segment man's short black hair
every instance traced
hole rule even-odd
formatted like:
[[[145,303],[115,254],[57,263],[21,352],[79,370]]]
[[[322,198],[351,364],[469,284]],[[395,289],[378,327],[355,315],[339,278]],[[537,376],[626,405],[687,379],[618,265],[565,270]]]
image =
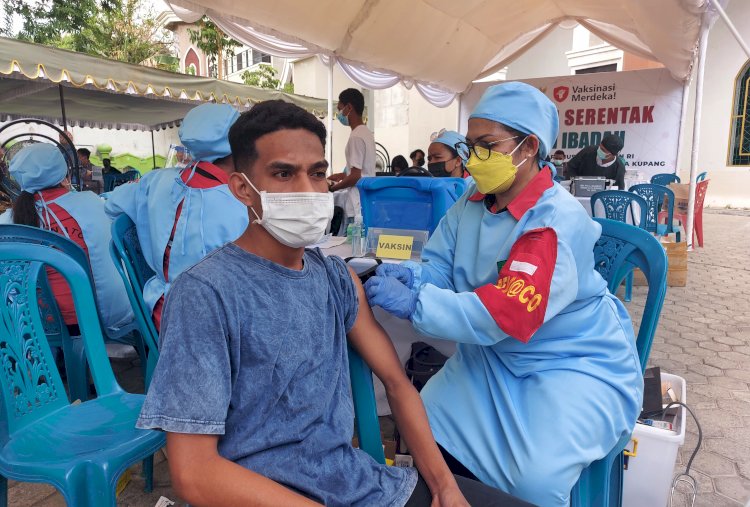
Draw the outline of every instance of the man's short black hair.
[[[80,148],[76,150],[79,155],[84,155],[85,157],[90,158],[91,153],[89,149],[85,148]]]
[[[239,171],[247,168],[254,163],[258,156],[256,148],[256,141],[264,135],[287,129],[302,129],[307,130],[317,136],[325,149],[326,141],[326,130],[322,122],[318,120],[315,116],[298,106],[281,100],[270,100],[258,104],[248,111],[242,113],[230,129],[228,136],[236,170]]]
[[[553,153],[553,157],[554,156],[560,155],[565,156],[565,152],[562,150],[558,149]]]
[[[339,102],[343,104],[348,104],[352,106],[357,114],[361,116],[364,111],[364,107],[365,103],[363,94],[359,90],[352,88],[348,88],[339,93]]]
[[[417,150],[412,151],[410,155],[410,159],[414,160],[419,152],[420,153],[421,153],[422,158],[426,157],[424,151],[420,149],[415,149]]]

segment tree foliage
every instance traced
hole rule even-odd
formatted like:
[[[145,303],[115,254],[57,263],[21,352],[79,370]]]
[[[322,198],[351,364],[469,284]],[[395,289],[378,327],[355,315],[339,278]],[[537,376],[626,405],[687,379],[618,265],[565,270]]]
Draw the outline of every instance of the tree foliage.
[[[245,84],[268,89],[276,89],[279,87],[280,81],[277,77],[277,71],[273,66],[266,64],[260,64],[254,71],[246,70],[240,75]]]
[[[232,57],[234,48],[240,47],[241,44],[224,34],[214,23],[204,16],[197,24],[198,30],[188,29],[191,42],[195,44],[202,51],[208,56],[209,63],[217,69],[217,75],[218,79],[223,79],[223,68],[222,61],[223,59]]]
[[[150,63],[157,67],[160,57],[172,54],[172,36],[157,24],[152,8],[146,9],[144,0],[39,0],[35,3],[24,0],[6,0],[5,12],[21,16],[22,28],[16,36],[20,39],[131,63]],[[168,69],[175,70],[171,64]]]

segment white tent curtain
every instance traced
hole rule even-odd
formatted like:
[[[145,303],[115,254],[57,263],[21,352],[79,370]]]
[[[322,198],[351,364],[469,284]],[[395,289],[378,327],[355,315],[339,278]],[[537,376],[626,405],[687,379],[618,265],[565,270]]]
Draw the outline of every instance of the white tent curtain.
[[[230,0],[166,0],[178,17],[192,23],[205,14],[228,34],[250,46],[279,57],[299,58],[317,54],[332,58],[354,82],[371,89],[386,88],[400,82],[408,86],[414,84],[422,95],[434,105],[445,107],[475,79],[485,77],[508,64],[561,23],[576,20],[604,40],[628,52],[663,63],[677,80],[689,80],[700,33],[702,15],[710,4],[710,0],[630,0],[626,2],[603,3],[599,0],[528,0],[473,0],[462,2],[451,0],[323,0],[313,3],[290,0],[256,0],[241,2]],[[418,30],[404,30],[402,26],[419,26]]]

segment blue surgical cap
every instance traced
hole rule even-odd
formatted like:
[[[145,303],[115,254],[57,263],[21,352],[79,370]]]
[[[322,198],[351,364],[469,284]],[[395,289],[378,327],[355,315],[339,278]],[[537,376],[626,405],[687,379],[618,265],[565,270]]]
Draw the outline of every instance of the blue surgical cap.
[[[189,111],[183,120],[179,130],[179,136],[182,143],[190,152],[194,160],[211,162],[230,155],[231,151],[228,138],[229,129],[239,117],[239,113],[232,105],[207,103],[199,106]]]
[[[455,131],[444,131],[435,139],[431,142],[435,142],[443,144],[447,146],[453,150],[456,150],[455,145],[460,142],[466,142],[466,138],[462,135]]]
[[[481,118],[497,122],[526,134],[534,134],[540,140],[539,154],[541,159],[545,158],[556,141],[559,130],[559,121],[557,109],[550,99],[535,87],[521,82],[508,82],[489,87],[484,93],[469,118]]]
[[[68,169],[64,156],[57,146],[44,143],[35,143],[21,149],[11,160],[9,170],[11,175],[25,192],[33,193],[55,186],[65,179]]]

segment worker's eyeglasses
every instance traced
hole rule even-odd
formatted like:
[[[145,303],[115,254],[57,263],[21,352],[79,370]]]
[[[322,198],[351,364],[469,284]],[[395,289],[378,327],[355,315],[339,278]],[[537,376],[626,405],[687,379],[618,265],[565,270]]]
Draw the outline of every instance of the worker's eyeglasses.
[[[447,132],[448,131],[444,128],[439,131],[435,132],[432,133],[430,137],[430,142],[433,142],[438,138]]]
[[[469,158],[472,151],[477,158],[478,159],[483,161],[489,159],[491,154],[491,149],[493,145],[509,140],[515,139],[520,136],[514,136],[502,139],[501,139],[487,143],[482,141],[472,144],[465,142],[456,143],[454,146],[460,157],[466,162]],[[476,150],[477,147],[482,148],[481,152]]]

